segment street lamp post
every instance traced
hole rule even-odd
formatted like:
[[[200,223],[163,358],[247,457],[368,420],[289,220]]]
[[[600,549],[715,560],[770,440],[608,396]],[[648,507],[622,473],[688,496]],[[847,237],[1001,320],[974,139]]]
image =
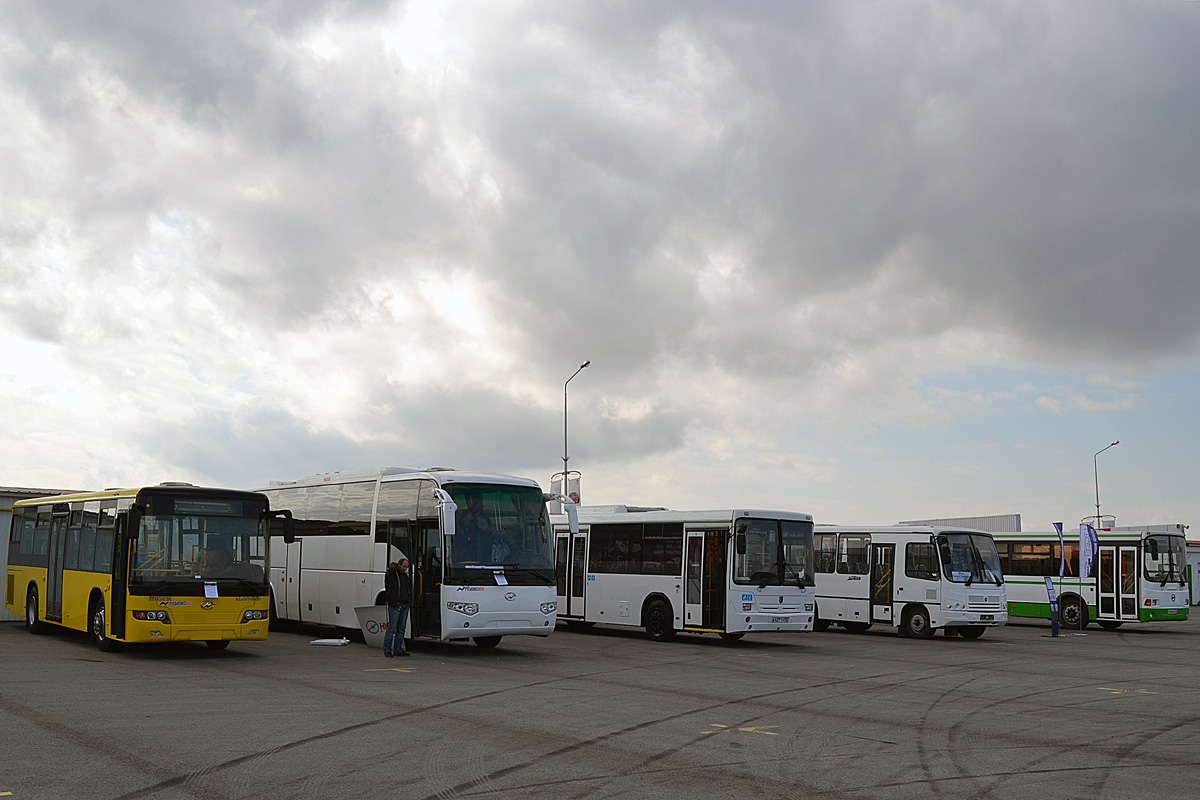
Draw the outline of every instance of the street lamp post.
[[[568,463],[569,459],[568,450],[567,401],[567,387],[571,380],[576,376],[584,369],[590,366],[590,360],[586,360],[564,383],[564,451],[563,460],[564,464],[563,475],[563,491],[565,495],[569,493],[567,483],[569,474]]]
[[[1098,530],[1102,527],[1101,520],[1099,495],[1098,488],[1098,468],[1097,461],[1098,455],[1111,448],[1119,444],[1119,440],[1117,440],[1094,454],[1094,471],[1096,499],[1096,524],[1095,528]]]

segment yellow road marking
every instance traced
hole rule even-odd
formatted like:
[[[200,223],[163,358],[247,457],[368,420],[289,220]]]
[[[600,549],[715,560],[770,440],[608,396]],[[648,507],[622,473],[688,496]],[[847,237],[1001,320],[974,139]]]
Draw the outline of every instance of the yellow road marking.
[[[771,728],[776,728],[779,726],[769,726],[741,727],[735,728],[731,726],[716,724],[711,724],[716,730],[712,730],[701,732],[705,735],[729,730],[735,730],[740,732],[757,733],[767,735],[778,735],[780,734],[766,729]]]
[[[1125,694],[1129,693],[1142,694],[1157,694],[1159,693],[1143,689],[1116,689],[1109,687],[1098,687],[1101,691],[1106,691],[1112,694]]]
[[[404,673],[410,673],[415,671],[415,668],[403,668],[395,667],[393,668],[369,668],[363,671],[392,671]]]

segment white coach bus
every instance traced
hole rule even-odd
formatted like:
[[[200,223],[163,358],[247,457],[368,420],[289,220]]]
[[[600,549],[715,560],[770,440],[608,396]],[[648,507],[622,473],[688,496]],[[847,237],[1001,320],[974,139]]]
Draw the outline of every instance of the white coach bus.
[[[996,545],[990,533],[954,528],[915,526],[820,526],[814,532],[817,613],[816,630],[826,630],[835,623],[852,632],[862,632],[878,622],[896,627],[901,635],[928,639],[940,628],[948,634],[977,639],[989,627],[1004,625],[1008,618],[1006,592]]]
[[[293,481],[273,481],[263,492],[275,503],[290,503],[294,520],[294,536],[273,535],[270,568],[273,615],[279,620],[362,629],[369,644],[380,644],[387,617],[384,605],[384,572],[401,555],[408,557],[414,585],[408,635],[448,640],[472,640],[481,647],[496,646],[504,635],[527,634],[547,637],[555,628],[557,607],[551,529],[545,496],[535,481],[517,477],[450,470],[394,467],[320,474]]]
[[[812,519],[808,514],[754,510],[686,511],[620,506],[580,507],[577,532],[570,531],[567,518],[554,515],[559,616],[571,628],[600,623],[643,627],[651,639],[667,640],[680,631],[718,634],[725,639],[739,639],[747,632],[812,630],[814,609]]]

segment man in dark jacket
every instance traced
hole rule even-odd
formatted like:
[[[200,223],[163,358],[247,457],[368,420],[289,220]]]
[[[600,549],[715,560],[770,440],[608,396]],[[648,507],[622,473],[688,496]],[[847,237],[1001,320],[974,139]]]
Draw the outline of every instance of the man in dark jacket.
[[[383,643],[384,655],[390,658],[394,656],[408,656],[409,652],[404,649],[404,635],[412,597],[412,588],[411,579],[408,573],[408,560],[402,557],[390,566],[385,574],[385,592],[388,609],[388,624]]]

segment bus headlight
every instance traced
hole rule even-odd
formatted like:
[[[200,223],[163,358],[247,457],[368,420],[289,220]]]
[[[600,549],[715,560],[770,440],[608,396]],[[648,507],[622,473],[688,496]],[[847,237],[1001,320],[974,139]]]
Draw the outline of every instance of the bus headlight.
[[[447,609],[469,616],[478,613],[479,608],[478,604],[473,603],[455,602],[447,602]]]
[[[136,619],[144,621],[155,621],[170,624],[168,613],[164,610],[152,610],[150,611],[132,611],[132,616]]]
[[[247,610],[243,615],[241,622],[244,623],[257,620],[264,620],[268,618],[269,612],[265,610]]]
[[[543,614],[547,615],[555,613],[557,610],[557,602],[555,601],[553,602],[548,602],[542,603],[540,607]]]

